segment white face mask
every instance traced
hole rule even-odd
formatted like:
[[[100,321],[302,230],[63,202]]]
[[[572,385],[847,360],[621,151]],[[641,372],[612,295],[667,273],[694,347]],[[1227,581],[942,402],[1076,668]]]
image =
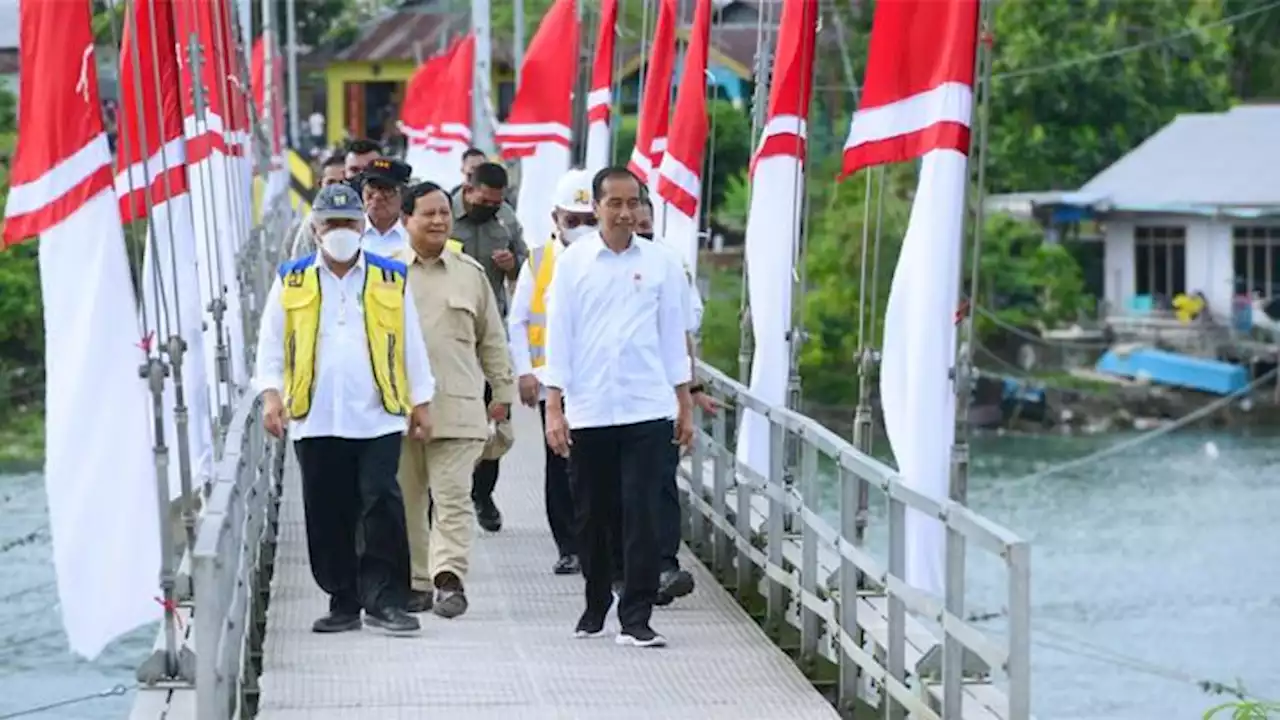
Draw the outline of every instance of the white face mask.
[[[580,225],[570,229],[560,229],[560,236],[563,242],[567,245],[571,244],[577,240],[582,238],[594,231],[594,228],[584,225]]]
[[[361,234],[354,230],[347,228],[338,228],[327,231],[321,238],[321,243],[325,252],[332,260],[342,263],[348,262],[354,257],[360,248]]]

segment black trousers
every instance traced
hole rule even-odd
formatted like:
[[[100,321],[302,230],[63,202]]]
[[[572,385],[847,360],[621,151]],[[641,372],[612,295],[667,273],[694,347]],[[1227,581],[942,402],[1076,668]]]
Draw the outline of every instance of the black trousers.
[[[499,476],[500,460],[480,460],[473,472],[473,484],[471,496],[473,501],[478,504],[487,504],[492,503],[492,496]],[[492,400],[492,388],[486,381],[484,393],[484,400],[486,408]]]
[[[570,473],[579,555],[586,584],[585,591],[587,611],[603,618],[612,603],[611,590],[614,563],[611,546],[619,543],[622,557],[624,588],[618,606],[618,618],[624,630],[648,626],[658,588],[659,558],[657,508],[669,463],[666,459],[671,445],[673,426],[671,420],[654,420],[634,424],[573,430]],[[620,543],[613,542],[614,528],[618,526],[620,514]]]
[[[659,573],[679,571],[678,553],[682,538],[682,509],[680,504],[679,491],[676,480],[680,458],[680,449],[678,445],[670,445],[667,456],[668,466],[664,473],[655,510],[657,538],[656,540],[659,551]],[[622,581],[624,560],[621,548],[621,523],[614,527],[612,547],[615,581]]]
[[[548,446],[545,450],[545,506],[548,523],[560,557],[577,554],[577,545],[574,533],[574,504],[570,485],[568,460],[557,455]],[[544,428],[546,417],[546,404],[544,400],[538,405]]]
[[[333,437],[305,438],[293,443],[301,471],[308,550],[313,576],[320,588],[330,596],[330,611],[346,613],[404,607],[408,596],[410,571],[404,502],[397,480],[402,435],[397,433],[370,439],[348,439]]]

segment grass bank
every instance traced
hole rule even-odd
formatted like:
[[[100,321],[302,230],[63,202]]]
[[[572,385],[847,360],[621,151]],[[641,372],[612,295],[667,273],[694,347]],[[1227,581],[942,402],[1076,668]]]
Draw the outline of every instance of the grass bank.
[[[44,453],[44,421],[43,408],[38,405],[11,409],[9,416],[0,421],[0,472],[23,472],[37,470],[43,465]]]

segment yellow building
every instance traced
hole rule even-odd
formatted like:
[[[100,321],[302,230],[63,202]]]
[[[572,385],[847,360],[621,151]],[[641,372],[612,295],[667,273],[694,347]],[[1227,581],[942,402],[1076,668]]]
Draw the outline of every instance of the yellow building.
[[[422,60],[446,47],[449,42],[467,32],[470,24],[469,6],[450,9],[449,5],[462,5],[434,0],[407,0],[395,9],[367,24],[349,46],[325,58],[312,58],[312,64],[323,68],[327,141],[333,146],[348,137],[384,140],[395,127],[406,83]],[[505,45],[495,37],[491,61],[493,70],[494,106],[501,119],[514,93],[514,75]]]

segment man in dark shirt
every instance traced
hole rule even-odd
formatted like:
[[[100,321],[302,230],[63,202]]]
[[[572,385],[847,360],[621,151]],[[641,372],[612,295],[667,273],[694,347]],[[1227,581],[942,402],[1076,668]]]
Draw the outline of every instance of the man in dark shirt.
[[[523,239],[521,226],[513,212],[502,198],[508,184],[507,173],[501,165],[486,162],[476,166],[467,180],[453,198],[453,209],[455,218],[454,237],[461,242],[463,251],[481,264],[492,287],[501,315],[505,319],[508,308],[507,282],[517,280],[519,269],[526,261],[528,251]],[[499,460],[482,460],[477,466],[473,479],[472,497],[480,526],[491,533],[501,529],[502,517],[492,497],[499,473]],[[486,384],[485,403],[492,401],[491,388]]]

